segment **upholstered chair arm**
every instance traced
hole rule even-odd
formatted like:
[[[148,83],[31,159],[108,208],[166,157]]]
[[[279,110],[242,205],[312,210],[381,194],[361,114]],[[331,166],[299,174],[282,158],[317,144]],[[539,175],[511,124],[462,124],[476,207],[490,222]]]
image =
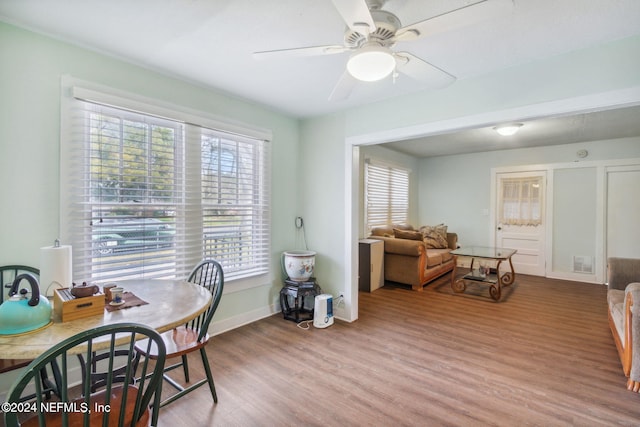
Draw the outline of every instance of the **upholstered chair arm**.
[[[611,257],[608,260],[608,283],[609,289],[615,289],[624,290],[631,282],[640,282],[640,259]]]
[[[631,313],[625,313],[624,317],[625,327],[625,341],[629,339],[632,342],[625,342],[625,346],[631,345],[630,357],[631,367],[629,375],[629,380],[636,382],[640,382],[640,283],[636,282],[628,285],[625,290],[625,310],[629,309]],[[629,329],[626,328],[628,324]]]

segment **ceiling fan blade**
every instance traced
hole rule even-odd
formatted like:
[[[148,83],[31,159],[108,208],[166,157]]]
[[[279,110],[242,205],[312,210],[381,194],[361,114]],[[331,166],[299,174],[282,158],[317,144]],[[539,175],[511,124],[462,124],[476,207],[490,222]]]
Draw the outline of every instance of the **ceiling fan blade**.
[[[365,0],[333,0],[334,5],[350,29],[366,35],[375,31],[376,27]]]
[[[348,98],[355,87],[358,81],[346,70],[345,71],[336,85],[333,90],[329,97],[329,101],[333,101],[333,102],[345,100]]]
[[[328,45],[326,46],[318,46],[298,48],[283,49],[267,51],[254,52],[252,56],[256,59],[279,58],[304,57],[324,55],[341,53],[352,49],[341,45]]]
[[[448,73],[407,52],[401,52],[395,54],[397,65],[396,70],[418,81],[428,84],[430,87],[435,89],[447,86],[454,82],[456,78]]]
[[[513,0],[481,0],[477,2],[442,14],[402,28],[396,32],[395,41],[408,41],[427,36],[448,31],[459,28],[501,15],[511,10],[513,6]]]

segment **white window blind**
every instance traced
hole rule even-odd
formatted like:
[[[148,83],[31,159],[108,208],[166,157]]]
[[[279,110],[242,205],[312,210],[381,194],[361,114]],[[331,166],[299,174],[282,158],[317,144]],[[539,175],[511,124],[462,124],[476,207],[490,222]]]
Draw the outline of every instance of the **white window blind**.
[[[370,231],[373,227],[407,222],[409,205],[409,170],[366,159],[365,168],[365,219],[367,230]]]
[[[63,183],[63,215],[67,216],[62,234],[73,246],[74,279],[98,282],[131,278],[184,278],[198,261],[208,256],[222,262],[226,280],[268,272],[270,232],[269,225],[269,162],[268,143],[261,140],[208,129],[202,126],[82,100],[72,100],[71,105],[71,129],[68,135]]]
[[[204,254],[221,262],[225,269],[225,275],[250,275],[267,271],[269,262],[269,202],[268,197],[270,184],[264,171],[267,167],[267,155],[264,144],[257,144],[255,140],[233,137],[208,129],[203,129],[201,141],[201,150],[202,214],[204,229]]]

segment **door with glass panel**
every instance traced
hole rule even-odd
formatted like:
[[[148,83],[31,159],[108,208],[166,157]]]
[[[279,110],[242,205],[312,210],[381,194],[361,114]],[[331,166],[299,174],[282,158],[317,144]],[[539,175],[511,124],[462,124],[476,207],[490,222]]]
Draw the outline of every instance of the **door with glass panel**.
[[[512,258],[515,271],[520,274],[527,274],[545,276],[545,229],[546,225],[545,214],[545,200],[546,175],[545,171],[530,171],[532,172],[500,173],[496,175],[496,200],[497,204],[496,208],[495,241],[498,247],[516,249],[517,253]]]

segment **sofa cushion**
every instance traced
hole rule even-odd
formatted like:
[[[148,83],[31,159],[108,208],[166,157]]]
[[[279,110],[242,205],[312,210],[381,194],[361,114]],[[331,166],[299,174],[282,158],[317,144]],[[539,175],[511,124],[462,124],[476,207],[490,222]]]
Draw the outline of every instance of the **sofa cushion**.
[[[396,238],[421,241],[423,240],[423,236],[421,232],[417,231],[403,230],[395,228],[393,230],[394,235]]]
[[[443,224],[440,224],[435,226],[422,226],[420,230],[427,248],[444,249],[448,247],[447,234],[447,226]]]
[[[452,250],[448,249],[428,249],[427,251],[428,255],[430,253],[434,253],[434,252],[440,255],[442,259],[442,263],[445,263],[453,259],[453,255],[449,252]]]
[[[394,225],[389,225],[373,227],[370,234],[371,236],[388,237],[398,237],[394,232],[394,230],[409,231],[414,230],[413,226],[406,224],[392,224]]]
[[[427,268],[430,268],[438,266],[442,264],[443,260],[442,255],[436,251],[433,251],[429,250],[427,251],[426,252],[427,264]]]
[[[392,228],[397,229],[408,231],[414,230],[413,226],[409,224],[394,224],[393,223]]]

